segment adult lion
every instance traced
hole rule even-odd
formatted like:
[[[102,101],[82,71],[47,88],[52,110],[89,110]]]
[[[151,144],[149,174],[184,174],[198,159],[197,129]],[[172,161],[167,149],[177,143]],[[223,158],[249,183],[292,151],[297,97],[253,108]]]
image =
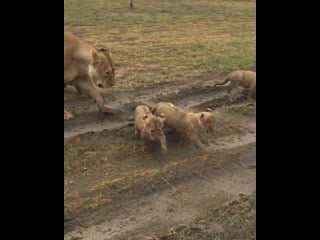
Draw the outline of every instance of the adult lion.
[[[109,49],[103,48],[97,49],[89,45],[69,32],[64,32],[64,88],[68,85],[72,85],[81,93],[89,96],[94,99],[101,112],[112,112],[112,108],[105,104],[103,99],[96,87],[103,88],[110,87],[115,84],[115,72]],[[65,110],[65,119],[69,119],[73,118],[73,115]]]

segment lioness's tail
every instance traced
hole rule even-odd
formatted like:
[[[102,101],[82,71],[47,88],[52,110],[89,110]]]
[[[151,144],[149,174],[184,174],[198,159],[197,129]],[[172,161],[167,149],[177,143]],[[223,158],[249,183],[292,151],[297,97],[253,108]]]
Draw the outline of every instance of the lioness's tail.
[[[228,79],[227,77],[223,82],[219,83],[215,83],[213,87],[214,88],[218,85],[224,85],[230,81],[229,77]]]

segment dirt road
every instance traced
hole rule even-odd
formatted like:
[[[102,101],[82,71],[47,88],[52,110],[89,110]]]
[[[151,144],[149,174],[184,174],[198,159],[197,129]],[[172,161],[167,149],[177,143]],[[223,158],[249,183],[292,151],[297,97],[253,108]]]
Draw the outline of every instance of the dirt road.
[[[65,89],[65,107],[75,114],[76,120],[65,121],[64,135],[65,139],[65,239],[171,239],[255,239],[256,153],[256,129],[255,106],[250,105],[240,93],[231,103],[224,87],[212,88],[214,80],[197,83],[163,84],[131,91],[115,92],[104,97],[108,103],[123,112],[116,115],[105,115],[98,113],[97,108],[90,99],[78,96],[72,89]],[[141,103],[152,105],[160,101],[170,101],[188,110],[200,111],[210,107],[213,111],[217,121],[215,134],[210,143],[208,156],[199,156],[195,148],[185,137],[169,131],[167,133],[169,152],[168,156],[162,156],[158,145],[152,152],[145,154],[141,152],[142,140],[134,138],[133,127],[128,125],[128,117],[132,116],[135,106]]]

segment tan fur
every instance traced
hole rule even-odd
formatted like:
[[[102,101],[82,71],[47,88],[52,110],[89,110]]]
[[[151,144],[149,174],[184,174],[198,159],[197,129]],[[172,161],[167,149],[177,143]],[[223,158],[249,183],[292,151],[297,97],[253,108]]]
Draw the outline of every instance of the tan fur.
[[[96,87],[103,88],[110,87],[115,84],[114,69],[110,51],[105,48],[96,49],[90,46],[74,35],[68,32],[64,32],[64,88],[68,85],[72,85],[81,93],[89,96],[93,98],[102,112],[109,112],[112,108],[105,104],[103,99]]]
[[[250,86],[248,95],[248,99],[256,99],[256,77],[252,82]]]
[[[152,112],[157,116],[164,113],[165,119],[165,124],[174,129],[182,133],[186,133],[189,138],[201,152],[207,153],[207,148],[203,145],[209,142],[200,135],[204,132],[209,132],[213,135],[214,125],[214,121],[213,116],[211,112],[201,112],[197,113],[187,112],[169,102],[160,102],[155,107]]]
[[[249,89],[249,97],[254,94],[255,94],[256,80],[256,73],[252,71],[246,70],[237,70],[228,74],[226,78],[223,82],[219,83],[217,83],[213,86],[215,87],[219,85],[223,85],[229,82],[230,82],[230,84],[228,88],[228,93],[231,94],[231,91],[235,88],[240,86]]]
[[[144,105],[140,105],[135,108],[134,124],[136,131],[136,135],[140,134],[140,137],[144,140],[146,145],[147,140],[148,141],[159,141],[161,145],[161,152],[164,154],[168,153],[167,152],[167,145],[165,136],[163,132],[164,122],[165,118],[163,117],[158,117],[153,115],[150,110],[148,106]]]
[[[69,120],[74,118],[73,115],[64,109],[64,118],[65,120]]]

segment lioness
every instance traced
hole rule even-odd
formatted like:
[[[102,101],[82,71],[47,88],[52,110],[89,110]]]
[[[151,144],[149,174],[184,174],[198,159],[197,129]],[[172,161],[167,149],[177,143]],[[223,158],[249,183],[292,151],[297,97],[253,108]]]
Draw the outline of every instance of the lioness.
[[[140,134],[140,136],[145,142],[145,147],[146,145],[148,140],[151,141],[159,141],[161,145],[161,150],[162,154],[166,154],[168,150],[167,149],[166,137],[165,136],[163,132],[164,122],[165,119],[162,114],[160,117],[154,116],[151,112],[148,106],[144,105],[140,105],[135,108],[134,126],[136,131],[136,135]]]
[[[180,108],[169,102],[159,102],[156,106],[151,112],[157,116],[164,115],[165,117],[165,124],[174,129],[182,133],[187,134],[188,138],[192,141],[200,152],[204,153],[208,152],[204,144],[208,144],[208,141],[200,135],[205,131],[213,134],[214,128],[214,121],[213,116],[211,112],[200,112],[198,113],[186,112]]]
[[[103,88],[110,87],[115,85],[114,68],[109,50],[105,48],[96,49],[90,46],[69,32],[64,32],[64,88],[68,85],[72,85],[81,93],[89,96],[94,99],[101,112],[111,112],[112,108],[105,104],[103,99],[96,87]],[[73,117],[72,114],[68,113],[69,119]],[[65,111],[65,117],[66,115],[66,109]]]
[[[237,70],[228,74],[226,78],[223,82],[219,83],[215,83],[214,86],[215,87],[219,85],[223,85],[229,82],[230,82],[228,89],[228,93],[231,94],[231,91],[235,88],[239,86],[249,89],[249,93],[248,98],[250,98],[254,93],[255,95],[256,81],[256,72],[251,71],[247,70]]]

